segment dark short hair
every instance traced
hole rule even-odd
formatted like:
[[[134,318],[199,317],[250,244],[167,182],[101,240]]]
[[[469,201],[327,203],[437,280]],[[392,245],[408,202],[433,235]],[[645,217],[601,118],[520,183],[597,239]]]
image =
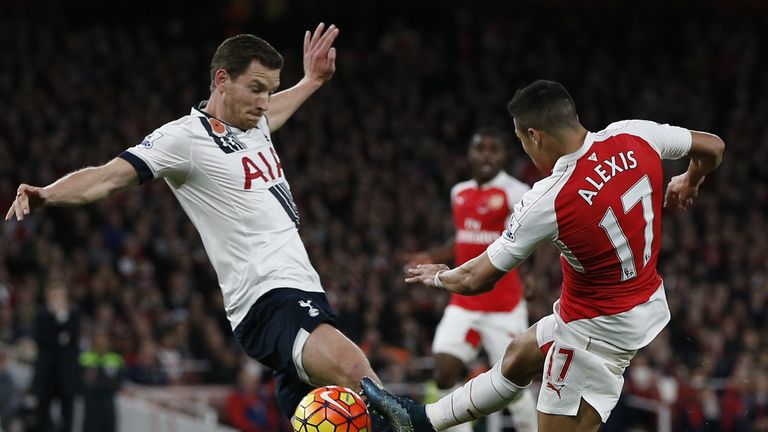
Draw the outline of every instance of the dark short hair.
[[[501,143],[503,148],[506,150],[507,145],[508,141],[508,137],[506,133],[500,129],[494,127],[488,126],[482,126],[475,130],[472,135],[470,141],[470,146],[476,136],[483,137],[491,137],[497,139]]]
[[[573,128],[579,125],[574,102],[568,92],[560,83],[544,80],[538,80],[517,91],[507,107],[510,114],[515,120],[519,129],[524,130],[531,128],[538,129],[553,133],[564,128]]]
[[[219,45],[214,54],[211,62],[210,71],[210,86],[212,91],[214,87],[215,75],[217,70],[224,69],[234,80],[247,70],[253,60],[257,60],[265,67],[273,70],[282,68],[283,64],[283,58],[279,52],[266,41],[252,34],[239,34],[225,40]]]

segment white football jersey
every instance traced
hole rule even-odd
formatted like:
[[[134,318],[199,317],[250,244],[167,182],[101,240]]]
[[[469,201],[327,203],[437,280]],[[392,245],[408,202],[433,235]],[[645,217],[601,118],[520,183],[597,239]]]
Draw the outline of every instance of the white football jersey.
[[[323,292],[318,274],[312,266],[298,231],[299,217],[279,158],[272,143],[266,117],[262,118],[255,128],[244,131],[223,122],[194,107],[189,115],[163,125],[145,138],[142,143],[123,152],[120,156],[135,167],[142,182],[154,178],[163,177],[200,234],[206,251],[217,274],[227,315],[233,329],[238,325],[258,298],[274,288],[294,288],[312,292]]]

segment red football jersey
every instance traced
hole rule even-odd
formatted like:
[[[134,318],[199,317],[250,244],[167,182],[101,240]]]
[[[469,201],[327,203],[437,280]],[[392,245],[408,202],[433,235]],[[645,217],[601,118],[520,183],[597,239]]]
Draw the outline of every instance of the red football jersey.
[[[451,190],[453,216],[456,229],[455,242],[455,265],[460,265],[485,252],[486,248],[500,236],[507,223],[513,207],[530,188],[524,183],[519,181],[502,171],[490,181],[480,186],[476,181],[470,180],[456,184]],[[521,281],[517,271],[513,270],[499,280],[492,291],[475,296],[452,295],[451,304],[473,311],[511,311],[520,302],[523,293]]]
[[[550,176],[536,183],[515,208],[507,230],[488,250],[489,257],[494,265],[501,269],[510,269],[527,257],[541,241],[552,241],[562,252],[563,285],[560,300],[554,309],[562,320],[587,335],[605,339],[623,347],[636,348],[648,343],[668,322],[669,314],[661,279],[656,270],[661,234],[661,215],[664,190],[661,160],[683,157],[690,150],[691,136],[689,130],[647,121],[632,120],[614,123],[599,133],[588,133],[583,145],[578,151],[560,158],[556,163]]]

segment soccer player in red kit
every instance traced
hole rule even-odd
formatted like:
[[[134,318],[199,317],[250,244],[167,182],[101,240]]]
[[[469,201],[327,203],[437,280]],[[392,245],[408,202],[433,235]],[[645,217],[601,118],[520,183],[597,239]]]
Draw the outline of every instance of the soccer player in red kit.
[[[454,269],[438,264],[421,265],[411,270],[406,282],[418,282],[464,294],[477,294],[491,289],[496,281],[527,258],[540,243],[550,242],[560,249],[563,274],[562,296],[554,303],[552,312],[511,342],[501,362],[434,404],[423,405],[392,395],[364,377],[362,384],[370,405],[389,419],[396,431],[439,431],[501,409],[517,396],[541,372],[542,383],[537,406],[540,431],[597,431],[617,402],[623,386],[622,374],[637,351],[651,342],[671,318],[662,281],[656,269],[660,243],[662,206],[685,210],[691,205],[705,176],[721,163],[725,143],[715,135],[642,120],[619,121],[596,133],[587,131],[579,122],[571,95],[558,83],[540,80],[518,91],[508,106],[518,138],[536,166],[549,176],[536,183],[515,208],[506,231],[482,254]],[[691,158],[687,171],[672,178],[663,195],[662,159]]]
[[[454,236],[443,245],[426,252],[419,252],[409,257],[408,267],[426,263],[448,263],[453,260],[458,266],[483,253],[499,236],[505,228],[514,206],[530,188],[527,184],[516,179],[503,170],[507,157],[506,138],[500,130],[483,126],[471,136],[467,157],[473,178],[457,183],[451,190],[451,205],[456,231]],[[434,377],[440,398],[451,392],[463,375],[464,367],[477,357],[482,347],[493,365],[502,359],[507,346],[514,336],[523,332],[529,327],[526,301],[523,295],[523,287],[517,270],[511,270],[497,282],[494,289],[478,296],[466,296],[454,293],[435,332],[432,350],[435,361]],[[534,399],[530,391],[524,391],[509,406],[516,432],[537,431]],[[472,425],[468,423],[449,428],[451,432],[472,432]]]

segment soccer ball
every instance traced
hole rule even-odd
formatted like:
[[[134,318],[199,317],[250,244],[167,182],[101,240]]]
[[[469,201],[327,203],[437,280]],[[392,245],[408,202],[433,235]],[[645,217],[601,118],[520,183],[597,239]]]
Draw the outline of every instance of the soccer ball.
[[[307,394],[299,403],[291,420],[294,431],[299,432],[371,432],[371,420],[365,404],[358,394],[349,388],[338,386],[324,386],[316,389]]]

